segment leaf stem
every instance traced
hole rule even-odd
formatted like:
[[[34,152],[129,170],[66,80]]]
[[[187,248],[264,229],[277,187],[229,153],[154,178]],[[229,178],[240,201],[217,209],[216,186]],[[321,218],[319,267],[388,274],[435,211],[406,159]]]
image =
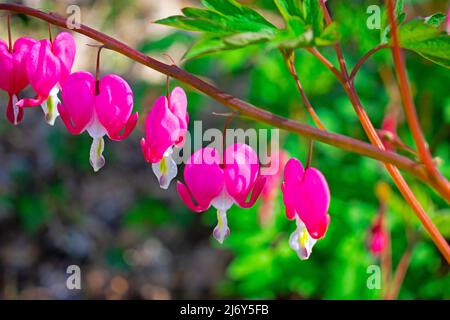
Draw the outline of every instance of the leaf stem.
[[[324,125],[315,111],[304,91],[298,76],[295,65],[295,53],[293,52],[287,53],[282,51],[283,56],[288,67],[288,69],[294,80],[296,84],[298,90],[304,103],[307,110],[311,116],[315,124],[318,128],[322,130],[326,130]]]
[[[390,46],[387,44],[380,44],[375,47],[367,52],[355,65],[354,68],[353,68],[349,78],[350,81],[353,81],[356,75],[360,69],[367,59],[377,52],[385,48],[387,48]]]

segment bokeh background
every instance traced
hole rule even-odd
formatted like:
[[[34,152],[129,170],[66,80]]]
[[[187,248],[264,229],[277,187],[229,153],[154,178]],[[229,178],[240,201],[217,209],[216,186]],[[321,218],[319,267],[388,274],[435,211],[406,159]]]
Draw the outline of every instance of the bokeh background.
[[[89,135],[71,136],[59,120],[53,129],[45,123],[40,108],[26,110],[23,124],[13,128],[4,117],[0,117],[0,297],[6,299],[44,298],[49,299],[162,299],[191,298],[382,299],[383,290],[370,290],[367,286],[367,267],[381,263],[367,249],[367,237],[380,205],[374,188],[381,183],[392,185],[388,175],[376,161],[344,152],[331,146],[316,144],[313,162],[327,177],[332,195],[330,210],[331,224],[325,238],[317,243],[309,261],[300,261],[288,245],[289,236],[296,224],[286,220],[279,192],[271,201],[260,201],[251,209],[232,208],[229,213],[231,235],[221,247],[210,235],[215,223],[215,213],[212,209],[202,215],[188,211],[178,197],[173,183],[167,192],[161,191],[149,165],[144,162],[139,146],[145,116],[157,96],[165,94],[165,76],[137,64],[114,52],[103,50],[101,72],[121,74],[131,85],[135,95],[135,110],[140,111],[140,122],[131,137],[121,143],[106,141],[106,167],[94,175],[88,161]],[[68,4],[80,5],[82,23],[103,31],[158,59],[170,63],[164,54],[168,54],[183,68],[258,106],[305,123],[311,123],[279,52],[259,46],[209,56],[189,61],[180,60],[197,35],[154,24],[155,20],[179,13],[182,7],[199,5],[198,1],[163,0],[29,1],[16,2],[65,14]],[[387,203],[388,220],[392,241],[392,262],[394,270],[408,244],[408,233],[418,239],[413,251],[410,265],[399,295],[401,299],[450,299],[450,269],[393,186]],[[430,63],[413,53],[406,53],[407,63],[421,123],[434,154],[442,160],[440,168],[445,176],[450,177],[450,114],[449,73],[447,69]],[[362,139],[366,138],[345,94],[330,72],[309,54],[299,51],[297,55],[297,69],[307,94],[328,129]],[[394,82],[389,51],[378,53],[365,64],[356,80],[356,87],[374,124],[379,127],[387,107],[400,103]],[[366,28],[366,6],[380,1],[330,1],[333,14],[340,25],[346,59],[351,67],[366,51],[378,44],[379,32]],[[172,79],[171,86],[180,85],[188,92],[190,119],[202,120],[204,128],[222,128],[225,120],[212,112],[227,112],[224,107]],[[428,188],[407,177],[428,212],[446,237],[450,239],[450,212],[447,204]],[[33,18],[14,16],[12,20],[13,36],[47,37],[47,24]],[[86,37],[75,34],[78,52],[74,69],[94,71],[96,49],[86,45],[96,43]],[[418,15],[427,16],[438,11],[447,12],[448,1],[406,1],[407,19]],[[286,152],[305,161],[309,142],[297,136],[282,132],[281,145]],[[66,267],[73,264],[81,266],[82,290],[66,290]],[[265,16],[276,24],[282,23],[271,0],[243,1],[262,8]],[[268,128],[261,124],[237,118],[231,127]],[[2,12],[0,19],[0,38],[7,39],[6,17]],[[400,127],[400,136],[412,146],[411,138],[403,123]],[[0,92],[0,109],[5,112],[7,96]],[[333,51],[325,48],[324,54],[336,63]],[[23,95],[32,96],[33,92],[29,89]]]

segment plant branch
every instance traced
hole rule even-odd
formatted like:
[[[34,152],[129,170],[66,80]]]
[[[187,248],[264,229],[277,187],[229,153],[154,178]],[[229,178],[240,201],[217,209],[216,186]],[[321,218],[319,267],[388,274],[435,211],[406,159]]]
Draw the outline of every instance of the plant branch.
[[[395,273],[390,289],[386,295],[386,300],[393,300],[397,299],[399,293],[410,263],[412,254],[415,247],[415,241],[410,244],[409,243],[400,261],[397,266]]]
[[[398,169],[395,165],[384,163],[386,168],[400,192],[409,205],[414,211],[421,222],[429,234],[433,241],[448,263],[450,264],[450,246],[429,217],[424,210]],[[352,82],[348,81],[349,78],[345,62],[340,44],[338,42],[335,46],[341,69],[341,73],[344,80],[344,88],[367,135],[372,144],[376,146],[381,150],[385,150],[384,146],[360,101]],[[325,19],[328,25],[332,22],[331,17],[325,4],[324,0],[319,0],[321,6],[324,12]],[[450,193],[445,189],[440,188],[447,200]]]
[[[340,73],[329,60],[325,57],[315,48],[306,48],[306,50],[312,54],[322,62],[336,77],[343,85],[344,82]]]
[[[450,262],[450,249],[448,245],[421,207],[396,167],[402,168],[421,178],[434,186],[424,173],[421,167],[411,160],[392,152],[386,152],[373,127],[369,132],[369,138],[375,139],[376,146],[371,146],[356,139],[328,132],[287,119],[258,108],[230,95],[175,66],[170,66],[151,58],[140,52],[111,37],[89,27],[82,25],[74,31],[79,33],[106,45],[110,49],[122,54],[137,62],[188,84],[226,106],[241,113],[255,120],[302,135],[308,138],[339,147],[345,150],[362,154],[390,164],[385,164],[403,195],[418,216],[446,259]],[[53,13],[46,13],[39,10],[16,4],[0,4],[0,10],[7,10],[35,17],[63,28],[67,28],[66,19]],[[342,73],[348,86],[348,75],[343,59],[340,59]],[[349,90],[350,97],[355,91]],[[356,95],[352,98],[359,99]],[[371,127],[366,125],[366,129]]]
[[[403,57],[399,42],[398,28],[394,13],[395,5],[393,0],[386,0],[389,20],[391,28],[392,42],[392,52],[394,63],[404,107],[407,122],[418,150],[419,157],[424,164],[431,178],[437,182],[443,188],[450,192],[450,183],[440,174],[435,165],[432,156],[430,152],[419,122],[414,103],[410,89],[409,82]]]
[[[380,44],[375,47],[367,52],[355,65],[350,75],[349,80],[353,82],[354,78],[360,69],[367,59],[377,52],[385,48],[389,47],[389,45],[387,44]]]
[[[200,91],[233,110],[237,111],[241,114],[245,115],[252,119],[304,136],[342,149],[351,152],[360,154],[384,162],[391,163],[413,175],[423,181],[429,183],[429,181],[421,165],[405,157],[393,152],[383,151],[369,144],[354,138],[328,132],[314,128],[274,114],[262,109],[256,107],[246,102],[236,98],[207,83],[195,76],[173,65],[168,65],[154,59],[101,32],[84,25],[80,25],[80,28],[72,30],[86,36],[107,46],[108,49],[115,51],[139,63],[166,75],[177,79]],[[50,23],[56,26],[67,29],[66,19],[54,13],[48,13],[22,5],[0,3],[0,10],[5,10],[34,17]]]
[[[304,91],[298,76],[295,65],[295,52],[282,52],[283,56],[287,65],[288,69],[294,80],[296,84],[298,90],[304,103],[307,110],[310,114],[314,122],[318,128],[322,130],[326,130],[324,125],[315,111]]]

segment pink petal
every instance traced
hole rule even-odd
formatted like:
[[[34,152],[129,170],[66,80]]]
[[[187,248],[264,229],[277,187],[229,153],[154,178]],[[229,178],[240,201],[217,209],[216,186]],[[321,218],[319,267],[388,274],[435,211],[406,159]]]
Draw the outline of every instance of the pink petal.
[[[304,172],[302,164],[295,158],[291,158],[287,163],[284,170],[284,180],[281,187],[283,195],[283,200],[286,210],[286,214],[288,219],[293,220],[297,211],[297,197],[302,183],[302,179]]]
[[[95,100],[95,108],[98,120],[107,131],[109,137],[120,138],[120,133],[128,123],[133,107],[133,93],[127,82],[119,76],[110,74],[105,76],[100,80],[99,93]],[[135,127],[132,124],[135,118],[134,117],[128,126],[127,130],[131,130]]]
[[[263,190],[266,183],[267,178],[263,176],[259,176],[253,186],[251,193],[250,199],[247,201],[243,198],[239,197],[235,198],[236,201],[239,206],[243,208],[249,208],[253,206],[261,194]]]
[[[305,173],[301,187],[298,191],[297,200],[297,213],[306,226],[309,233],[314,239],[318,239],[324,236],[328,226],[330,218],[327,213],[328,211],[330,200],[330,194],[328,185],[325,178],[320,171],[314,168],[308,168]]]
[[[9,51],[8,45],[4,41],[0,39],[0,75],[1,73],[0,82],[0,89],[12,94],[14,93],[14,63],[12,54]]]
[[[27,72],[27,60],[29,56],[31,49],[37,42],[37,41],[31,38],[23,37],[17,39],[14,44],[13,54],[14,58],[14,75],[15,73],[14,81],[15,79],[14,87],[15,93],[22,91],[29,83]]]
[[[244,203],[249,195],[259,173],[259,164],[256,152],[249,146],[245,144],[234,144],[225,149],[225,182],[228,194],[232,197],[239,203]]]
[[[13,51],[9,52],[8,46],[4,41],[0,40],[0,73],[2,76],[0,79],[0,89],[4,90],[11,94],[17,94],[29,84],[26,71],[26,59],[28,58],[31,48],[36,42],[34,39],[23,37],[16,40],[13,47]]]
[[[205,211],[210,207],[212,200],[220,194],[224,186],[224,176],[223,171],[220,167],[221,158],[217,151],[213,148],[207,147],[195,152],[188,161],[184,170],[184,178],[186,186],[180,183],[177,185],[178,192],[181,198],[189,208],[197,212]],[[195,206],[193,199],[197,204]]]
[[[29,56],[27,60],[27,75],[31,85],[35,91],[37,95],[35,99],[22,99],[17,105],[21,107],[29,107],[36,106],[42,103],[48,96],[53,87],[59,82],[61,70],[61,61],[52,53],[52,46],[49,40],[45,39],[37,42],[32,48]]]
[[[156,100],[152,109],[147,117],[146,124],[146,135],[145,142],[146,150],[144,154],[147,161],[152,163],[156,163],[160,161],[167,150],[169,148],[174,144],[173,135],[179,128],[179,119],[169,110],[166,97],[162,96]]]
[[[55,38],[53,42],[53,46],[52,50],[54,55],[60,60],[61,64],[61,72],[59,78],[59,82],[61,86],[70,74],[74,61],[76,53],[76,45],[75,41],[73,37],[70,33],[66,32],[60,32]]]
[[[58,105],[58,110],[64,123],[71,134],[78,134],[84,131],[91,122],[94,114],[95,90],[95,79],[89,72],[79,71],[81,72],[76,72],[70,75],[62,87],[62,104]]]
[[[175,87],[171,93],[169,100],[169,108],[172,113],[177,117],[179,122],[178,129],[172,137],[172,139],[178,147],[181,147],[184,142],[184,140],[187,128],[187,124],[189,120],[187,112],[187,98],[185,93],[183,89],[179,87]]]

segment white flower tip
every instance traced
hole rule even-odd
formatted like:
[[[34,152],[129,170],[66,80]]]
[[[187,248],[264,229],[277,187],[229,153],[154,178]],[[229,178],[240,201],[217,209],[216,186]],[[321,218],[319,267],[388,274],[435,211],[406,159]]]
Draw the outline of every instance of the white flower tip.
[[[50,93],[50,94],[46,101],[43,102],[41,106],[43,111],[45,115],[45,119],[48,124],[52,126],[54,126],[56,120],[59,115],[58,111],[57,106],[60,102],[60,101],[57,95],[59,91],[59,89],[55,87]]]
[[[94,160],[90,160],[90,163],[94,171],[94,172],[98,172],[99,170],[103,168],[106,162],[104,157],[102,156],[99,158]]]
[[[216,227],[214,228],[213,235],[216,240],[221,244],[223,244],[224,240],[230,235],[230,230],[228,226],[227,220],[226,211],[218,210],[217,215],[218,222]]]
[[[104,142],[103,137],[99,138],[94,138],[91,146],[90,153],[90,158],[89,160],[94,172],[98,172],[105,164],[105,159],[103,156],[104,146]]]
[[[18,101],[18,97],[15,95],[13,95],[13,99],[12,104],[13,108],[14,120],[14,125],[16,125],[18,124],[19,108],[17,105]]]
[[[298,217],[297,220],[297,228],[291,235],[289,241],[289,246],[296,252],[298,257],[302,260],[308,260],[312,252],[313,247],[317,241],[317,240],[311,237],[304,224]]]
[[[170,154],[164,156],[160,162],[152,164],[152,168],[154,173],[158,179],[161,189],[167,190],[172,180],[176,177],[177,173],[177,166],[175,162],[172,158]]]

